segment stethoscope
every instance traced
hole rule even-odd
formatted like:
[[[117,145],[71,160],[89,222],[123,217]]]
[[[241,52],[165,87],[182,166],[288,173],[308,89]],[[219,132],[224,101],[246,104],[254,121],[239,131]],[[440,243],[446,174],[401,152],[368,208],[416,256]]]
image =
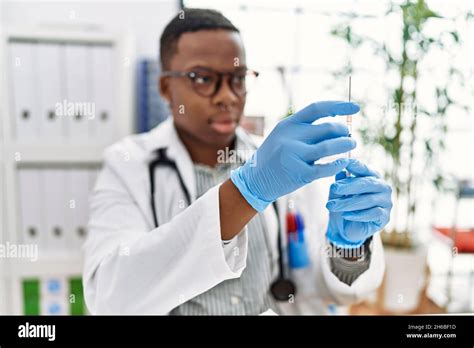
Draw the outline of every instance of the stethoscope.
[[[272,203],[278,222],[278,251],[279,255],[278,259],[279,271],[278,277],[271,285],[270,291],[275,299],[279,301],[288,301],[291,295],[296,295],[296,286],[292,280],[285,276],[283,260],[283,250],[281,224],[277,205],[276,201]],[[150,200],[153,216],[155,228],[159,226],[154,197],[155,191],[155,182],[154,173],[156,168],[160,166],[168,167],[176,172],[180,186],[186,198],[188,206],[191,204],[191,200],[189,192],[185,184],[181,174],[175,162],[167,157],[165,148],[160,148],[155,151],[156,157],[149,163],[148,167],[151,193]]]

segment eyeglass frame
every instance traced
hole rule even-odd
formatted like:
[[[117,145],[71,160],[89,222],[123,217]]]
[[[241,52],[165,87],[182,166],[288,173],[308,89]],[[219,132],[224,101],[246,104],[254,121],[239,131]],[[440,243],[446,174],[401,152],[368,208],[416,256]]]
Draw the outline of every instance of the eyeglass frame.
[[[210,68],[204,67],[193,68],[196,70],[204,70],[216,74],[218,78],[216,82],[214,91],[210,95],[206,95],[198,92],[194,85],[194,80],[197,76],[196,77],[197,72],[193,70],[187,71],[163,71],[160,76],[167,77],[187,77],[191,81],[193,89],[198,95],[211,98],[211,97],[215,96],[220,89],[223,81],[223,77],[228,75],[231,78],[238,74],[235,72],[220,72]],[[245,96],[248,92],[247,90],[242,94],[237,93],[234,89],[232,83],[228,83],[231,90],[236,96],[241,97]],[[253,73],[256,79],[260,73],[254,70],[249,69],[245,68],[245,76],[250,73]]]

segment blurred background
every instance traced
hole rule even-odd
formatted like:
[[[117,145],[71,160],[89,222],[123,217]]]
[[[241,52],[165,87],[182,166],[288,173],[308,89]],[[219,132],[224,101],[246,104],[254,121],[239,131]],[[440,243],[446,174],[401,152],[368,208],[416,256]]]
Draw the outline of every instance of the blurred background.
[[[474,312],[474,190],[473,51],[474,47],[473,6],[471,1],[411,0],[400,1],[340,0],[332,1],[196,0],[162,1],[0,1],[0,111],[1,115],[0,202],[1,239],[0,261],[0,313],[86,315],[82,291],[80,247],[87,233],[87,197],[100,167],[102,150],[125,135],[149,130],[168,117],[168,109],[157,93],[159,38],[164,27],[184,6],[213,8],[222,12],[240,29],[246,48],[248,66],[260,72],[257,84],[248,95],[243,125],[249,132],[265,136],[280,119],[314,101],[348,98],[348,77],[352,80],[351,99],[361,104],[361,112],[353,121],[354,135],[360,145],[352,154],[376,167],[394,187],[394,204],[390,225],[382,233],[385,246],[387,269],[383,285],[369,300],[347,308],[333,308],[332,313],[368,314]],[[22,249],[22,245],[38,245],[37,249]]]

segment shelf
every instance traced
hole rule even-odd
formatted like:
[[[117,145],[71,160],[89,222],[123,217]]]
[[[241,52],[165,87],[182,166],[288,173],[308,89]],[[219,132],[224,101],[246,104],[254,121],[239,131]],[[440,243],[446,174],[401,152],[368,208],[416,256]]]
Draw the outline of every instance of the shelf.
[[[6,91],[0,95],[0,170],[0,241],[15,241],[20,240],[21,225],[19,187],[19,172],[24,169],[31,168],[43,170],[59,168],[62,170],[87,169],[92,177],[102,164],[104,151],[106,147],[128,135],[133,133],[133,76],[134,70],[132,65],[135,60],[132,37],[124,33],[85,31],[78,28],[72,29],[53,27],[46,29],[31,28],[26,24],[20,27],[6,27],[0,34],[0,90]],[[103,135],[96,127],[88,127],[94,130],[89,138],[80,137],[79,133],[73,137],[68,136],[67,127],[63,127],[63,138],[44,136],[45,131],[27,142],[18,138],[12,104],[13,98],[9,71],[11,63],[9,53],[9,43],[15,41],[38,42],[47,42],[71,45],[110,46],[112,52],[110,57],[114,75],[113,97],[114,119]],[[59,277],[81,276],[83,268],[83,256],[80,250],[65,250],[61,251],[41,250],[39,257],[35,262],[28,258],[7,257],[0,260],[0,313],[9,314],[22,314],[22,280],[26,278]]]
[[[106,146],[104,145],[59,145],[18,144],[16,145],[10,145],[5,151],[5,157],[11,157],[18,165],[27,164],[56,163],[101,163],[103,152]]]
[[[5,35],[10,40],[41,41],[48,41],[68,43],[93,43],[114,45],[118,39],[118,35],[109,33],[107,34],[96,31],[85,31],[78,28],[58,24],[58,25],[51,24],[49,27],[44,27],[41,29],[34,27],[8,27]]]
[[[68,274],[82,274],[82,269],[83,259],[81,254],[77,252],[64,252],[62,253],[49,254],[46,256],[40,257],[35,261],[27,259],[10,259],[10,274],[15,277],[32,277],[57,275]]]

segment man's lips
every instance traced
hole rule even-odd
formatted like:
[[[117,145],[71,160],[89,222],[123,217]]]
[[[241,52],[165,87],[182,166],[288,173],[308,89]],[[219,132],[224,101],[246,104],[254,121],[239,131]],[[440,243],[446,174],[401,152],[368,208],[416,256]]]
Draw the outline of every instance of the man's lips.
[[[209,121],[211,128],[218,133],[227,134],[234,132],[234,131],[237,126],[237,120],[231,117],[220,117],[212,119]]]
[[[220,123],[226,123],[235,122],[237,121],[237,117],[230,114],[220,114],[222,115],[217,115],[209,119],[209,123],[215,123],[213,122]]]
[[[228,119],[223,119],[213,120],[212,119],[210,123],[213,124],[213,123],[222,124],[234,123],[236,122],[235,120],[231,118],[226,118]]]

